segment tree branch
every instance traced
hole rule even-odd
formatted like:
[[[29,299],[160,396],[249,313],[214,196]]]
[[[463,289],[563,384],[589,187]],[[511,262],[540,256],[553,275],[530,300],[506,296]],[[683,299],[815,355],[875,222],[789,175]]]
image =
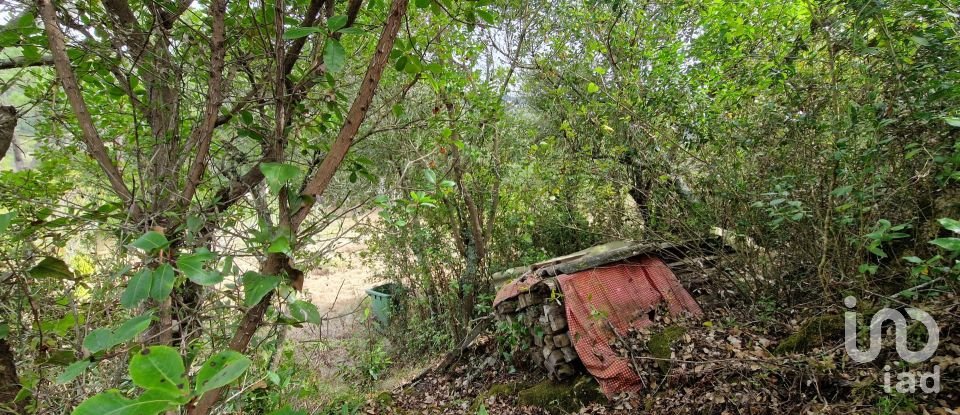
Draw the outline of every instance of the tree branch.
[[[22,56],[14,57],[1,61],[0,62],[0,70],[31,67],[48,66],[53,65],[53,57],[45,55],[38,60],[28,60]]]
[[[292,230],[296,230],[309,213],[316,201],[316,197],[323,194],[349,150],[358,131],[369,109],[399,30],[400,24],[407,8],[408,0],[394,0],[391,7],[388,17],[372,58],[365,74],[357,96],[350,108],[344,123],[336,139],[317,170],[306,183],[301,193],[305,200],[302,206],[294,213],[292,221]]]
[[[190,141],[198,143],[197,152],[188,172],[186,184],[183,193],[183,203],[188,203],[195,193],[201,178],[206,168],[207,158],[219,112],[222,105],[223,72],[226,49],[225,22],[226,0],[212,0],[209,9],[213,19],[212,26],[211,46],[212,54],[210,65],[210,74],[204,114],[201,124]]]
[[[18,118],[15,107],[11,106],[0,106],[0,160],[3,159],[13,141],[15,129],[18,121]]]
[[[92,117],[88,110],[67,56],[64,35],[58,24],[55,10],[52,0],[37,0],[38,6],[48,39],[56,70],[74,113],[78,120],[88,152],[98,163],[106,175],[113,189],[125,204],[135,209],[135,203],[133,195],[124,183],[122,175],[112,161],[97,130],[94,126]]]

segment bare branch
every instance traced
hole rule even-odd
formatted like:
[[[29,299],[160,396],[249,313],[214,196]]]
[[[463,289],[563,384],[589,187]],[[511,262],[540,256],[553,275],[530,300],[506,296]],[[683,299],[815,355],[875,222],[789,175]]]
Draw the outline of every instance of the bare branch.
[[[1,61],[0,62],[0,70],[8,69],[32,67],[47,66],[53,65],[53,57],[44,55],[38,60],[28,60],[22,56],[14,57]]]

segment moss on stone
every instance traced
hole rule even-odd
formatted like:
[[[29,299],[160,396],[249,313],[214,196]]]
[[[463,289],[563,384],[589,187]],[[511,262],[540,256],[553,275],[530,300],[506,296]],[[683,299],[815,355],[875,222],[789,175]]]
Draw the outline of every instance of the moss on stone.
[[[547,380],[519,392],[518,401],[520,405],[540,407],[554,414],[561,414],[574,412],[587,404],[606,400],[597,383],[592,377],[582,376],[568,382],[558,383]]]
[[[660,360],[657,361],[659,367],[663,373],[668,372],[671,365],[672,344],[686,333],[685,327],[673,325],[675,326],[669,326],[658,332],[651,335],[645,344],[647,348],[653,356]]]
[[[797,332],[783,340],[775,349],[775,353],[782,354],[807,351],[812,348],[825,344],[827,340],[841,338],[844,330],[844,320],[843,315],[835,314],[809,318],[801,327]]]

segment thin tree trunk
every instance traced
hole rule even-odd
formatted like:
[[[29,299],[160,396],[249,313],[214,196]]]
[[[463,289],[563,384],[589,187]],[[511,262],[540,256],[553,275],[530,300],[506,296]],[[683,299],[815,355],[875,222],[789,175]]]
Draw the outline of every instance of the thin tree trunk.
[[[14,140],[14,134],[18,120],[15,107],[11,106],[0,106],[0,161],[4,158],[11,145]]]
[[[317,197],[323,193],[347,153],[372,101],[396,39],[402,19],[406,13],[408,0],[394,0],[374,55],[370,62],[359,92],[348,113],[344,124],[336,140],[317,171],[304,186],[303,196],[310,196],[304,206],[290,216],[291,232],[295,231],[309,213]],[[243,353],[256,332],[263,323],[264,315],[273,298],[273,291],[245,312],[229,345],[230,349]],[[293,268],[289,263],[290,258],[283,254],[274,253],[269,255],[261,267],[261,273],[265,275],[284,275],[293,280],[302,278],[302,272]],[[208,415],[224,391],[222,387],[207,393],[188,406],[187,414],[192,415]]]
[[[38,0],[37,4],[45,29],[57,73],[74,113],[77,118],[88,153],[96,160],[106,175],[113,189],[121,199],[132,211],[136,212],[134,196],[124,182],[123,177],[119,170],[113,163],[99,134],[94,125],[93,119],[87,108],[66,52],[66,46],[63,33],[60,29],[56,14],[56,9],[51,0]]]
[[[5,339],[0,339],[0,408],[8,408],[17,411],[22,410],[22,405],[14,404],[13,402],[21,388],[15,362],[16,362],[13,352]]]

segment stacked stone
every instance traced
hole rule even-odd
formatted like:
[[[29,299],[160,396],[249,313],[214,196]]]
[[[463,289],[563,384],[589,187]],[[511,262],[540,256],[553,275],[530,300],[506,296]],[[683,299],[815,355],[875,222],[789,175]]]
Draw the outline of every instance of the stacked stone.
[[[559,380],[568,379],[577,373],[575,366],[579,359],[569,336],[565,308],[559,285],[554,277],[539,282],[523,293],[498,305],[497,312],[500,318],[513,322],[518,321],[526,328],[531,338],[532,348],[531,352],[534,362],[539,366],[544,368],[552,379]]]
[[[700,290],[706,288],[705,284],[718,270],[718,263],[722,254],[733,251],[717,237],[683,244],[661,243],[632,243],[614,242],[528,266],[514,268],[497,274],[494,278],[506,281],[524,275],[540,280],[515,296],[507,299],[496,305],[497,318],[513,323],[518,322],[526,328],[531,337],[533,359],[538,366],[545,368],[551,378],[561,380],[572,377],[582,365],[569,337],[563,295],[555,276],[573,273],[643,255],[654,255],[664,260],[684,286],[696,296],[705,294]]]

